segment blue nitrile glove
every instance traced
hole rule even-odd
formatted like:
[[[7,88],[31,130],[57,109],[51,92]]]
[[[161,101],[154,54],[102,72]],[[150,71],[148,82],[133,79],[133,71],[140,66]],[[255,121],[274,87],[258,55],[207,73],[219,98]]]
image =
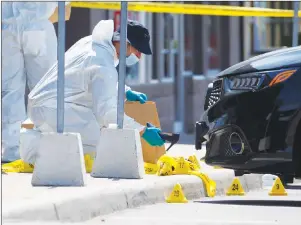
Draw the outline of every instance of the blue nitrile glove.
[[[146,127],[144,132],[142,136],[145,140],[147,142],[152,146],[162,146],[165,142],[159,135],[159,133],[162,131],[158,128],[154,127]]]
[[[147,100],[147,96],[145,94],[138,92],[130,90],[129,89],[126,93],[126,97],[128,101],[140,101],[141,104],[144,104]]]

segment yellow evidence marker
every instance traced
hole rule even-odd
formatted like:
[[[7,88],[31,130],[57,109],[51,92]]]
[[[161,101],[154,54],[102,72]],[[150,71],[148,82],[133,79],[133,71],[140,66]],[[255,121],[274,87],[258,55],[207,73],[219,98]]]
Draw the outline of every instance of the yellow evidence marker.
[[[238,178],[234,178],[234,179],[230,187],[229,186],[227,193],[226,191],[226,195],[231,196],[239,195],[240,196],[245,195],[245,193],[239,179]]]
[[[189,156],[188,161],[191,162],[190,167],[190,169],[194,171],[202,169],[201,168],[200,164],[196,156],[194,155],[191,156]]]
[[[271,190],[269,193],[270,196],[287,196],[287,193],[279,177],[277,177],[276,180],[275,180]]]
[[[184,159],[184,157],[180,157],[177,161],[177,163],[175,169],[174,174],[189,174],[190,169],[189,162]]]
[[[34,167],[34,165],[32,164],[27,163],[20,159],[9,163],[7,163],[2,165],[2,172],[7,173],[33,173]],[[84,157],[85,164],[86,168],[86,172],[89,173],[92,171],[93,162],[94,162],[93,156],[92,156],[89,154],[85,154]]]
[[[205,174],[201,172],[194,171],[190,171],[190,173],[188,174],[198,176],[200,178],[201,178],[204,184],[205,190],[206,188],[207,197],[215,197],[216,193],[216,182],[211,179]]]
[[[178,182],[174,187],[170,195],[166,200],[167,203],[188,203],[188,201],[185,196],[181,186]]]
[[[160,176],[164,176],[173,175],[172,166],[168,163],[163,163],[163,165],[159,170],[158,168],[157,175]]]
[[[145,173],[148,174],[156,174],[158,171],[158,165],[156,164],[150,163],[146,163],[145,161],[144,165]]]
[[[32,164],[27,163],[20,159],[9,163],[7,163],[3,164],[1,170],[2,168],[2,172],[7,173],[33,173],[34,167],[34,165]]]

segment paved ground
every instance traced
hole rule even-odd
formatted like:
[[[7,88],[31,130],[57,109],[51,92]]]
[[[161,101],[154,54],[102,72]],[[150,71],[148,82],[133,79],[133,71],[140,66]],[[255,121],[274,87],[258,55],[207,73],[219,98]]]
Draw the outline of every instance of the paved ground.
[[[31,185],[31,178],[32,174],[23,174],[12,173],[8,174],[2,174],[2,180],[3,184],[2,193],[2,200],[5,206],[13,204],[21,199],[29,199],[35,196],[45,195],[46,194],[57,190],[59,188],[51,187],[45,187],[33,188]],[[195,151],[194,146],[192,145],[178,144],[174,145],[168,153],[170,155],[187,157],[191,155],[196,154],[199,160],[205,155],[205,151]],[[114,186],[119,187],[118,183],[118,179],[94,179],[88,176],[88,185],[90,186],[109,185],[114,184]],[[120,185],[126,185],[131,183],[134,181],[128,180],[122,180]],[[203,163],[201,163],[203,169],[209,169],[213,168]],[[63,190],[59,192],[65,193],[67,191]],[[142,182],[140,179],[136,182]]]
[[[234,197],[216,197],[212,199],[205,198],[192,201],[186,204],[169,204],[165,203],[140,207],[133,209],[129,209],[108,215],[95,218],[89,221],[78,223],[48,223],[44,222],[24,223],[15,223],[15,224],[50,225],[67,225],[71,224],[92,225],[118,225],[122,224],[141,225],[176,225],[180,224],[195,225],[270,225],[295,225],[300,224],[300,220],[299,216],[301,212],[301,190],[294,190],[288,189],[288,196],[270,197],[267,190],[258,191],[249,193],[245,196]],[[15,225],[12,223],[5,223],[9,225]]]
[[[131,209],[116,213],[103,217],[99,217],[84,223],[85,225],[114,224],[139,224],[148,225],[163,224],[168,225],[185,224],[194,225],[227,224],[275,224],[300,224],[299,216],[301,212],[301,190],[288,190],[289,195],[286,197],[272,197],[268,196],[267,191],[253,192],[249,193],[245,196],[241,197],[217,197],[213,199],[200,200],[192,201],[187,204],[160,204],[142,207],[135,209]]]
[[[159,204],[147,206],[141,206],[135,209],[129,209],[108,215],[95,218],[91,220],[79,223],[60,223],[56,222],[52,223],[42,221],[34,222],[22,222],[17,224],[49,225],[72,224],[94,225],[105,224],[112,225],[123,224],[140,225],[163,224],[168,225],[187,224],[191,225],[216,224],[235,224],[239,225],[248,224],[281,224],[290,225],[301,224],[294,221],[301,212],[299,207],[288,206],[293,202],[297,200],[295,206],[301,206],[301,180],[296,180],[294,185],[292,185],[288,191],[289,197],[278,197],[281,201],[266,206],[266,200],[271,199],[277,200],[277,198],[267,196],[267,190],[249,193],[244,197],[216,197],[212,199],[197,199],[197,201],[191,201],[187,204]],[[50,188],[46,187],[34,188],[30,185],[31,174],[9,174],[2,176],[3,182],[2,200],[5,208],[12,207],[22,200],[38,198],[41,203],[49,197],[59,199],[67,195],[81,195],[84,189],[80,188],[71,189],[69,188]],[[135,187],[143,185],[152,185],[160,180],[167,181],[173,177],[156,177],[150,176],[145,179],[133,181],[129,180],[95,179],[89,177],[88,185],[91,193],[98,192],[100,188],[108,192],[129,186],[132,187],[135,181]],[[176,145],[167,153],[176,156],[182,156],[186,157],[195,153],[200,160],[204,155],[206,150],[195,151],[194,145],[184,144],[193,142],[193,136],[183,136],[178,145]],[[233,173],[233,171],[227,170],[216,170],[212,178],[220,179]],[[212,167],[201,162],[202,169],[212,172]],[[5,222],[5,224],[13,225],[14,223]],[[246,183],[245,185],[250,186],[255,184]],[[237,202],[238,199],[246,201]],[[252,202],[249,200],[255,200],[258,202]]]

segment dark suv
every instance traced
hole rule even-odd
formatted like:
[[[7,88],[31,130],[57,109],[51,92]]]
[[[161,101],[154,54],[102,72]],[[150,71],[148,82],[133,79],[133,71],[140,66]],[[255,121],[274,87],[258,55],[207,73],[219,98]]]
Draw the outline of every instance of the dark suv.
[[[235,65],[221,72],[213,82],[209,84],[204,107],[205,111],[201,120],[196,123],[196,136],[195,145],[196,149],[202,149],[202,143],[206,142],[206,151],[205,162],[210,165],[217,165],[235,170],[237,176],[246,173],[270,173],[278,175],[286,183],[292,182],[294,177],[301,177],[301,46],[279,50],[260,55]]]

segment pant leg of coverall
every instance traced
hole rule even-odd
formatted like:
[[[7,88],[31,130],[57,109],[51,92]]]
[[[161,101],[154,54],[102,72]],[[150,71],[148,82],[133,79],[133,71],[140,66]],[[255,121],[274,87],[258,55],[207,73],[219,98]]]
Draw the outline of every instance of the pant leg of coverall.
[[[80,133],[82,142],[84,154],[88,153],[91,154],[96,152],[96,147],[98,143],[100,136],[100,128],[94,115],[91,109],[90,109],[70,103],[65,103],[64,132]],[[50,106],[45,106],[33,107],[28,109],[30,119],[32,120],[36,127],[38,131],[26,131],[21,133],[22,147],[20,150],[21,157],[23,161],[34,164],[35,160],[35,156],[39,146],[37,142],[40,140],[40,135],[36,132],[56,132],[57,130],[56,126],[57,122],[57,111],[55,106],[56,102],[55,100]]]
[[[25,65],[28,84],[30,92],[46,73],[55,63],[57,59],[57,39],[54,27],[52,23],[48,20],[38,25],[44,28],[43,29],[24,31],[23,34],[23,46]]]
[[[26,81],[24,67],[24,60],[18,34],[9,30],[2,30],[2,100],[2,162],[10,162],[19,159],[19,143],[21,123],[26,119],[25,104],[24,98]]]

